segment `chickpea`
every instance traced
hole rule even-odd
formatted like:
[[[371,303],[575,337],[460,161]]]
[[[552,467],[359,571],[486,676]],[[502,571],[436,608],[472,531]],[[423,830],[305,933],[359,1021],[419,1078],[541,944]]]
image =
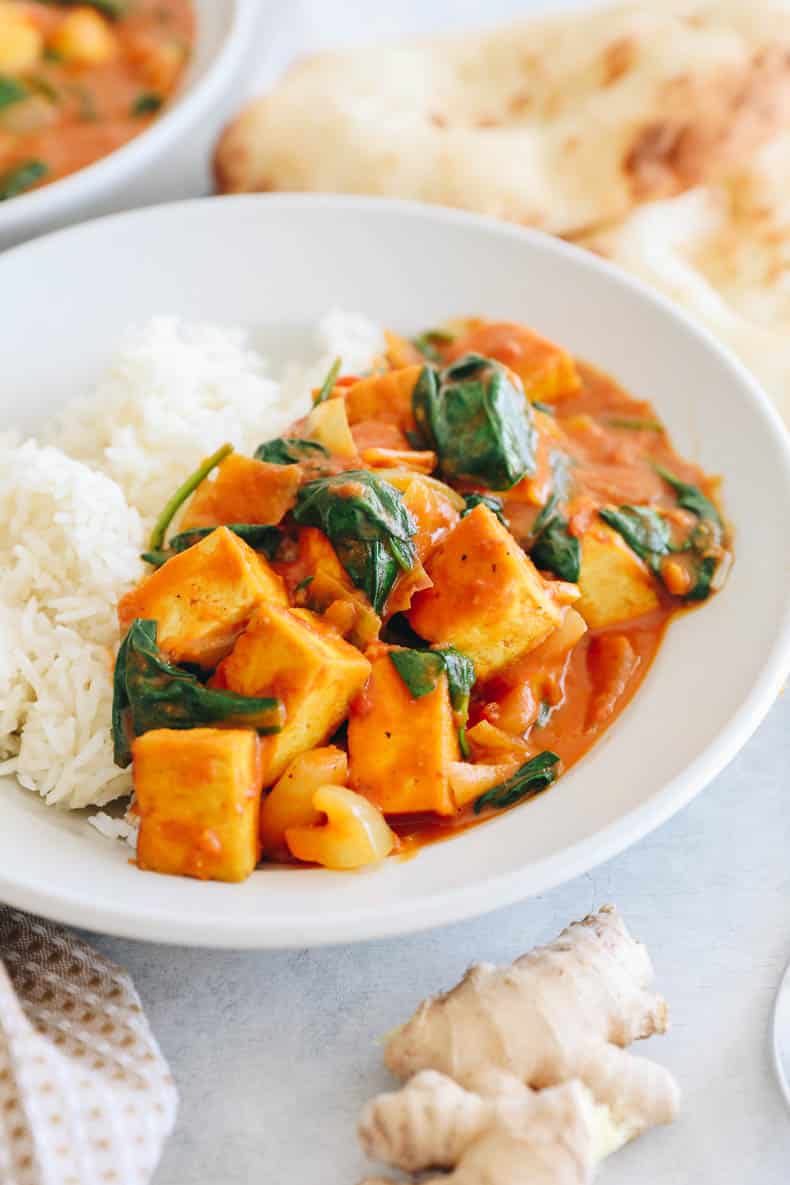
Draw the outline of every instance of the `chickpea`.
[[[107,20],[94,10],[86,7],[80,7],[75,9],[64,18],[50,42],[51,48],[61,55],[66,62],[87,66],[103,65],[113,60],[119,51],[116,37]]]
[[[297,859],[337,870],[353,869],[380,862],[395,848],[397,839],[379,810],[366,798],[343,786],[327,785],[319,788],[313,796],[313,807],[326,815],[326,822],[316,825],[289,827],[286,831],[286,840],[289,850]]]
[[[44,48],[43,34],[12,5],[5,8],[0,4],[0,72],[11,75],[22,74],[35,66],[40,59]]]

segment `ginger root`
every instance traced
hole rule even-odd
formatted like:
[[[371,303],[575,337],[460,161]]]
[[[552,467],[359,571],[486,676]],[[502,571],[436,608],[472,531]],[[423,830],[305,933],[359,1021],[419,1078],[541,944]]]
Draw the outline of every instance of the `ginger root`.
[[[615,908],[604,907],[600,912],[568,927],[555,942],[524,955],[510,967],[474,966],[453,990],[422,1003],[412,1018],[389,1039],[384,1057],[390,1070],[409,1085],[371,1101],[362,1113],[359,1136],[369,1156],[413,1173],[428,1168],[454,1169],[449,1176],[433,1179],[429,1185],[587,1185],[601,1159],[652,1125],[671,1122],[678,1110],[680,1092],[667,1069],[624,1051],[633,1041],[667,1030],[667,1004],[648,989],[654,975],[646,948],[631,938]]]
[[[523,1085],[490,1099],[468,1091],[437,1071],[421,1071],[403,1090],[373,1099],[363,1111],[358,1132],[367,1156],[414,1173],[431,1168],[457,1169],[449,1177],[435,1178],[434,1183],[479,1185],[480,1180],[509,1184],[517,1182],[579,1184],[589,1181],[594,1166],[608,1148],[601,1145],[599,1133],[605,1129],[605,1108],[597,1107],[587,1089],[577,1081],[535,1093]],[[488,1176],[480,1177],[478,1165],[485,1165]]]

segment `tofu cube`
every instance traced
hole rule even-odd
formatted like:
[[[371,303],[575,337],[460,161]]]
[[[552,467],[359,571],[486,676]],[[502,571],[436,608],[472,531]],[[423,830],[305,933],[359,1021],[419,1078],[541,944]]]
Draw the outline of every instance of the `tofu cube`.
[[[413,428],[412,393],[422,370],[423,365],[412,365],[380,374],[374,374],[362,379],[348,388],[344,395],[349,425],[353,425],[364,421],[375,420],[394,424],[401,428]]]
[[[459,520],[459,513],[449,498],[434,485],[416,476],[403,490],[403,504],[412,515],[417,526],[414,544],[420,559],[423,563],[441,540]]]
[[[260,857],[259,824],[262,784],[262,767],[259,737],[251,730],[200,728],[189,730],[160,729],[151,731],[133,741],[133,775],[140,825],[137,853],[139,867],[149,871],[223,881],[242,881],[252,873]]]
[[[232,453],[217,468],[215,476],[207,478],[200,484],[187,507],[179,527],[180,530],[202,527],[240,523],[276,525],[294,505],[302,471],[295,465],[276,465]]]
[[[590,526],[583,536],[579,588],[582,595],[574,606],[593,630],[624,622],[657,609],[660,603],[655,581],[644,563],[627,545],[618,533],[600,521]]]
[[[561,615],[547,584],[505,527],[489,509],[481,504],[465,517],[445,536],[425,563],[433,587],[415,594],[408,617],[413,630],[431,642],[450,643],[473,660],[478,679],[488,676],[540,644],[560,623]]]
[[[356,648],[344,640],[337,631],[309,610],[289,609],[269,603],[260,608],[216,673],[216,684],[246,696],[277,696],[283,700],[286,712],[285,725],[280,733],[263,739],[264,784],[269,785],[277,780],[292,759],[299,754],[325,743],[346,717],[352,700],[366,683],[371,664]]]
[[[528,399],[544,402],[552,402],[578,389],[580,381],[573,358],[568,352],[524,326],[508,322],[494,322],[479,324],[455,344],[450,352],[450,357],[454,359],[466,353],[478,353],[497,359],[520,377]]]
[[[449,781],[451,764],[460,758],[458,739],[445,674],[441,676],[434,691],[414,699],[389,657],[389,649],[379,645],[367,652],[372,658],[372,671],[367,687],[352,705],[348,731],[351,786],[375,803],[386,815],[428,811],[444,815],[454,815],[456,808]]]
[[[269,601],[284,605],[288,603],[284,583],[264,559],[228,528],[220,527],[191,548],[173,557],[120,600],[118,610],[121,629],[125,632],[135,618],[153,619],[158,623],[157,639],[161,648],[177,662],[192,662],[210,669],[226,655],[258,606]]]

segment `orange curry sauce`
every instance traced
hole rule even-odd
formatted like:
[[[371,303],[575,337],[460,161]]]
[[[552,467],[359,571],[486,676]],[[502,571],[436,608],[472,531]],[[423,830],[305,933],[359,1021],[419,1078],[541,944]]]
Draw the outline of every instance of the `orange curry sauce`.
[[[293,835],[322,829],[316,820],[292,827],[286,820],[316,785],[293,768],[313,756],[323,777],[340,772],[343,793],[382,813],[404,856],[538,793],[581,758],[626,707],[648,672],[670,619],[719,589],[731,561],[729,534],[717,507],[718,481],[678,455],[651,404],[631,398],[617,383],[521,325],[469,319],[408,341],[388,333],[387,349],[364,378],[342,374],[339,359],[314,397],[312,412],[249,459],[222,447],[183,488],[189,500],[177,527],[184,546],[148,559],[158,569],[124,597],[118,609],[122,628],[157,626],[156,642],[170,659],[202,668],[209,690],[279,698],[280,728],[263,738],[260,778],[231,753],[221,726],[182,733],[154,723],[131,741],[141,825],[140,867],[240,880],[255,868],[254,827],[246,791],[229,823],[219,806],[229,787],[263,789],[261,838],[267,861],[293,862]],[[205,774],[205,803],[197,794],[189,739],[216,753]],[[268,563],[241,540],[255,526],[276,536]],[[372,539],[394,563],[381,577],[378,549],[364,550]],[[254,728],[233,734],[246,747]],[[150,545],[161,547],[169,517]],[[217,825],[227,838],[214,850]],[[398,552],[406,532],[411,552]]]
[[[658,461],[682,480],[697,485],[716,502],[719,483],[675,451],[650,402],[633,398],[610,377],[576,359],[582,387],[553,404],[554,417],[564,433],[562,448],[573,458],[574,502],[569,508],[570,530],[582,532],[601,504],[649,504],[666,510],[675,507],[675,498],[649,463]],[[647,674],[673,615],[691,610],[656,583],[661,602],[658,610],[627,623],[587,630],[556,674],[552,693],[558,702],[544,727],[532,726],[530,751],[552,750],[560,757],[562,773],[583,757],[631,701]],[[501,812],[489,809],[475,815],[471,806],[451,818],[426,813],[387,819],[401,841],[400,855],[410,856],[426,844],[444,840]],[[469,724],[484,718],[496,723],[496,699],[517,688],[532,664],[529,655],[473,695]],[[509,334],[496,331],[488,340],[476,341],[473,347],[509,365],[512,361]],[[514,532],[533,521],[537,509],[513,500],[500,491],[509,525]],[[439,350],[450,361],[456,351]],[[650,427],[626,426],[639,420]]]
[[[0,201],[57,180],[99,160],[144,131],[157,116],[177,88],[190,57],[195,35],[195,19],[191,0],[113,0],[81,4],[27,0],[0,0]]]

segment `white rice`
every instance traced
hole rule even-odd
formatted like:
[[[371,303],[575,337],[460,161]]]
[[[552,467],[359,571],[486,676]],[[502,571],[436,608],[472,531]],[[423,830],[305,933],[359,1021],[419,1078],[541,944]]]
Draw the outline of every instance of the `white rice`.
[[[89,817],[88,822],[101,834],[106,838],[125,841],[131,848],[136,849],[139,826],[139,820],[135,820],[133,816],[128,813],[123,817],[119,818],[111,815],[104,811],[99,811]]]
[[[113,661],[119,640],[115,611],[118,598],[140,578],[144,569],[139,559],[147,528],[181,480],[225,440],[246,453],[276,434],[308,408],[310,388],[320,382],[335,355],[342,356],[345,371],[362,370],[381,347],[381,331],[363,318],[334,312],[319,327],[313,363],[288,366],[281,382],[269,376],[265,360],[250,347],[245,331],[160,318],[128,335],[116,359],[93,393],[71,403],[50,426],[44,443],[21,441],[12,433],[0,434],[0,774],[15,773],[21,783],[55,805],[71,808],[103,804],[130,791],[130,775],[113,764],[110,730]],[[91,820],[105,833],[129,838],[127,825],[102,813]]]
[[[319,345],[320,355],[311,366],[297,365],[287,368],[283,384],[268,376],[266,361],[249,346],[245,331],[208,325],[189,325],[171,318],[156,318],[143,329],[130,331],[117,357],[93,395],[73,402],[52,424],[48,437],[72,456],[100,468],[116,481],[148,526],[181,480],[194,470],[201,460],[227,440],[240,452],[251,453],[264,438],[275,436],[310,407],[309,388],[321,380],[336,353],[342,354],[346,370],[369,360],[380,339],[380,332],[362,319],[332,313],[323,325]]]

